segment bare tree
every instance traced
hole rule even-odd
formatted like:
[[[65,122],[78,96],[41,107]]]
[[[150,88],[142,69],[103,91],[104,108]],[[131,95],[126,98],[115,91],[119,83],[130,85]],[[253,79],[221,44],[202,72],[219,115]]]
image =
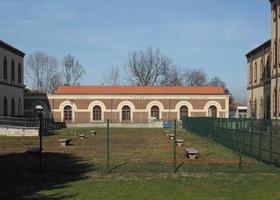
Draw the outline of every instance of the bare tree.
[[[225,94],[229,95],[229,102],[230,104],[234,102],[235,98],[234,100],[234,97],[230,91],[227,87],[225,82],[220,79],[220,78],[216,76],[210,80],[208,84],[208,85],[213,86],[220,86],[224,88]]]
[[[116,67],[112,66],[108,71],[103,74],[104,83],[107,85],[114,85],[112,86],[120,85],[120,76],[119,69],[116,65]]]
[[[147,48],[146,50],[134,51],[129,54],[129,56],[128,63],[126,67],[128,74],[128,78],[131,83],[136,85],[145,86],[149,86],[160,85],[163,81],[165,77],[164,78],[164,73],[170,69],[173,65],[171,59],[162,54],[161,54],[159,49],[154,50],[151,48]]]
[[[226,88],[226,83],[219,78],[219,77],[216,76],[214,77],[209,81],[208,85],[211,86],[220,86]]]
[[[183,84],[183,79],[182,74],[180,70],[181,69],[175,66],[173,67],[172,67],[166,70],[164,70],[163,74],[163,78],[160,85],[173,86],[182,86]]]
[[[79,85],[80,83],[80,81],[85,72],[82,66],[75,58],[75,57],[69,54],[68,55],[64,57],[63,62],[63,75],[65,83],[65,84],[70,85]]]
[[[26,60],[26,74],[28,78],[28,81],[31,85],[32,89],[37,91],[40,92],[45,92],[49,93],[53,91],[57,86],[61,84],[61,79],[60,75],[58,71],[58,65],[57,58],[55,57],[49,56],[42,52],[37,51],[31,54],[29,54]]]
[[[189,86],[200,86],[207,85],[207,76],[205,72],[200,69],[199,69],[193,68],[195,69],[191,69],[187,70],[187,71],[184,76],[185,80],[185,84]]]

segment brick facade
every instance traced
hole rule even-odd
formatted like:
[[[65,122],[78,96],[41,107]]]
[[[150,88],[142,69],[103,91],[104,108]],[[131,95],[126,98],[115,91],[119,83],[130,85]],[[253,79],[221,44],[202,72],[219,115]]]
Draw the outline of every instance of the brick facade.
[[[105,122],[107,118],[114,122],[123,122],[122,109],[125,106],[129,106],[130,110],[130,122],[148,122],[154,120],[151,116],[151,108],[156,105],[159,109],[159,120],[173,120],[175,119],[180,120],[180,109],[185,105],[188,109],[188,117],[206,117],[212,115],[209,109],[213,105],[217,112],[216,117],[228,117],[229,113],[229,105],[228,107],[229,96],[224,94],[183,94],[185,95],[179,94],[170,95],[164,94],[115,94],[102,95],[92,94],[50,94],[43,96],[27,96],[25,99],[25,104],[26,112],[32,113],[34,106],[39,104],[45,107],[46,116],[52,117],[56,122],[64,122],[64,110],[65,106],[71,106],[72,110],[72,119],[70,122],[82,123],[97,122]],[[100,106],[101,110],[101,120],[93,120],[93,106]]]

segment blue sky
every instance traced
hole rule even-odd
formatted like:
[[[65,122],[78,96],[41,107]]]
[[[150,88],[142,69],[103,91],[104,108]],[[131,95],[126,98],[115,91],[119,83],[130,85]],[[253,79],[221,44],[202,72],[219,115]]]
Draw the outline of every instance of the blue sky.
[[[175,63],[183,69],[192,68],[199,68],[204,70],[210,78],[216,75],[225,81],[236,98],[242,100],[246,99],[246,63],[245,54],[250,50],[270,38],[270,4],[268,0],[142,0],[31,0],[0,0],[0,39],[13,45],[28,54],[38,50],[62,59],[65,54],[73,54],[85,68],[86,74],[81,82],[88,85],[104,83],[102,74],[112,66],[118,66],[122,68],[126,62],[130,51],[143,49],[149,47],[158,48],[166,55],[171,57]]]

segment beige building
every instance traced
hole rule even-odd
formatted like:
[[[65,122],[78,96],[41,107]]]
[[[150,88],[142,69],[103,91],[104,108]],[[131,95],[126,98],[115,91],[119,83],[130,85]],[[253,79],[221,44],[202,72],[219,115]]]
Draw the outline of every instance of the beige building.
[[[63,122],[70,123],[74,122],[81,123],[104,123],[108,119],[114,122],[141,123],[156,121],[180,119],[184,116],[191,117],[216,117],[227,118],[229,115],[229,96],[224,93],[224,87],[168,87],[164,86],[160,87],[119,86],[61,86],[52,94],[45,95],[27,96],[25,99],[26,112],[32,113],[35,106],[39,104],[43,106],[46,111],[45,116],[53,117],[56,122]]]
[[[263,118],[270,119],[278,119],[280,116],[280,0],[270,0],[271,6],[271,24],[272,28],[271,35],[271,39],[264,43],[258,47],[251,51],[246,55],[248,63],[248,78],[247,89],[248,95],[247,99],[248,111],[248,117],[261,119]]]
[[[0,116],[23,116],[24,90],[24,82],[23,78],[24,66],[23,59],[25,54],[21,51],[4,42],[0,40],[0,98]]]

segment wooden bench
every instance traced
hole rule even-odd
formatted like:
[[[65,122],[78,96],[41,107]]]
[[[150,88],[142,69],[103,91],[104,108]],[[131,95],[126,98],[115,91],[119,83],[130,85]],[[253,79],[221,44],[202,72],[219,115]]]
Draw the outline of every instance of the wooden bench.
[[[69,139],[60,139],[59,141],[62,147],[63,146],[69,146],[71,141],[73,140]]]
[[[174,134],[165,134],[170,138],[168,139],[173,140],[174,138]]]
[[[81,139],[85,139],[85,135],[84,134],[80,134],[82,135],[79,135],[80,140]]]
[[[33,147],[29,149],[26,151],[29,155],[35,156],[38,156],[40,153],[40,147]]]
[[[193,148],[186,148],[185,151],[186,154],[185,154],[188,158],[193,159],[197,159],[199,154],[199,151]]]
[[[176,143],[178,147],[182,147],[183,145],[183,139],[176,139]]]
[[[92,135],[96,135],[96,131],[94,130],[92,131],[90,131],[91,136]]]
[[[166,135],[171,133],[170,132],[169,130],[165,130],[164,132]]]

